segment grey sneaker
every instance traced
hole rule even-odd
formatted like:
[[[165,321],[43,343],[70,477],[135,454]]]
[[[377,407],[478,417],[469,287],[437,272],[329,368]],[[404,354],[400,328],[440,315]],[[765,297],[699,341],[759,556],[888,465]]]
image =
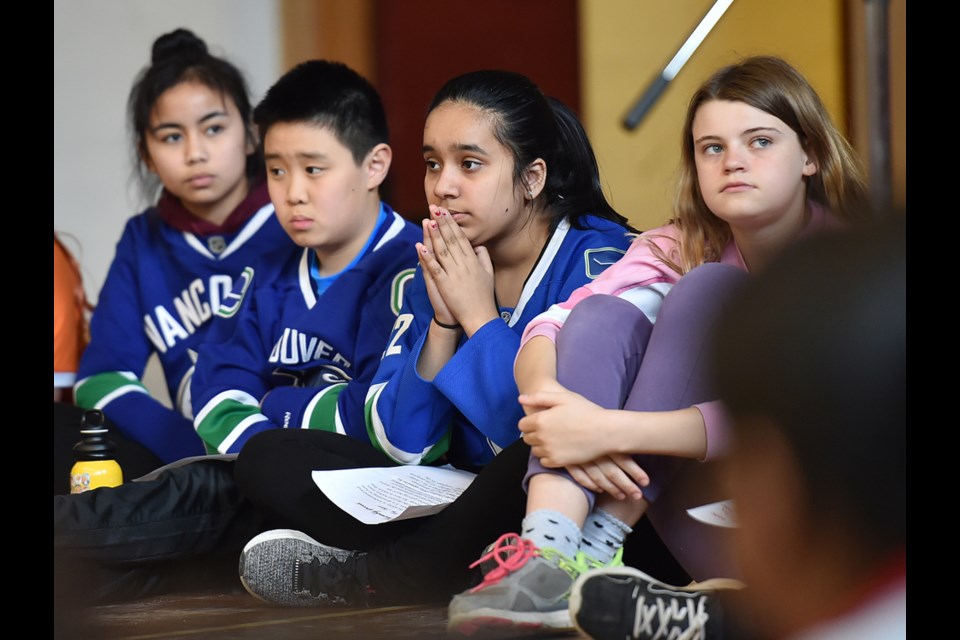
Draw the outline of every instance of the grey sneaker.
[[[239,575],[244,588],[254,596],[269,603],[293,607],[312,607],[330,605],[367,606],[372,591],[366,586],[365,553],[341,549],[322,544],[299,531],[287,529],[276,529],[259,534],[248,542],[240,556]]]
[[[455,596],[448,607],[448,631],[464,635],[514,634],[518,632],[549,631],[570,631],[575,629],[568,613],[568,595],[573,581],[586,567],[576,560],[571,560],[553,549],[537,549],[530,541],[513,534],[505,534],[473,566],[479,565],[485,569],[483,583]]]

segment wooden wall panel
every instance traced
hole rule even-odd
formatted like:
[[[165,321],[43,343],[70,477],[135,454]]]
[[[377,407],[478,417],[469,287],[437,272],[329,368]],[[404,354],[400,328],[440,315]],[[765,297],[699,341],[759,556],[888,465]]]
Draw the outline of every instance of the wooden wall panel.
[[[375,38],[373,20],[373,0],[282,0],[280,4],[284,71],[305,60],[319,58],[342,61],[372,81],[376,81],[376,69],[374,51]]]

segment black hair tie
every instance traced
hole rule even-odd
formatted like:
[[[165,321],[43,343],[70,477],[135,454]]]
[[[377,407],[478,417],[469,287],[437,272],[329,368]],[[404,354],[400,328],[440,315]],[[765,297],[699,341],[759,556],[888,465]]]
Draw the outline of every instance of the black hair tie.
[[[433,317],[433,322],[437,324],[439,327],[450,330],[459,330],[463,327],[459,324],[449,324],[441,322],[437,319],[435,313]]]

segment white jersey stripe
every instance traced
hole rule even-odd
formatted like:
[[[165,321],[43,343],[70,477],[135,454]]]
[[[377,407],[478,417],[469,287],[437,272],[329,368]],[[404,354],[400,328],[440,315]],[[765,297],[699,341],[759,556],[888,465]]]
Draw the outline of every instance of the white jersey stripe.
[[[329,393],[334,391],[339,392],[346,386],[342,384],[335,384],[323,389],[313,396],[313,397],[307,405],[304,411],[300,429],[310,429],[310,421],[317,404]]]
[[[239,437],[251,426],[257,423],[267,421],[266,415],[258,414],[254,414],[241,421],[224,439],[220,444],[217,451],[222,454],[227,453]]]
[[[303,298],[308,309],[312,309],[315,305],[317,300],[317,296],[312,279],[310,275],[309,264],[309,247],[303,251],[298,269],[298,277],[299,285]]]
[[[139,384],[134,385],[126,385],[118,388],[103,397],[94,406],[95,409],[101,410],[112,401],[124,395],[131,393],[142,393],[149,394],[146,388]]]
[[[194,233],[186,232],[181,232],[186,243],[198,253],[211,260],[216,260],[216,256],[205,246],[200,241]]]
[[[219,404],[225,401],[231,400],[242,404],[259,408],[259,403],[253,396],[248,393],[238,390],[227,390],[213,397],[202,409],[197,415],[194,420],[195,427],[201,424],[209,413],[212,410]]]
[[[184,241],[198,253],[211,260],[223,260],[240,249],[274,214],[274,208],[271,202],[259,209],[244,226],[241,232],[220,255],[214,255],[196,235],[190,232],[183,232]]]
[[[396,447],[389,441],[386,435],[383,422],[377,411],[377,402],[387,382],[371,385],[368,391],[367,398],[368,403],[372,400],[371,418],[377,441],[381,446],[386,454],[398,463],[410,465],[420,464],[424,456],[428,454],[433,447],[432,445],[423,450],[420,454],[412,454]]]
[[[393,211],[393,220],[390,226],[374,247],[372,251],[377,251],[382,246],[402,231],[405,225],[405,221],[400,215]]]
[[[268,203],[257,212],[251,218],[244,226],[241,232],[231,243],[224,252],[219,255],[219,259],[224,259],[241,248],[274,214],[274,208],[272,203]]]
[[[565,218],[558,224],[537,264],[524,285],[517,305],[507,325],[513,327],[519,320],[527,303],[536,291],[558,253],[570,228],[570,222]]]

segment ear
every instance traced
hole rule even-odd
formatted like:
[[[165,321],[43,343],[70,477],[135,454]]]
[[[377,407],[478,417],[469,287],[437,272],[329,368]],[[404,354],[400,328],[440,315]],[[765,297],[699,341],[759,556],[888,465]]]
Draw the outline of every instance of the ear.
[[[818,172],[818,165],[815,158],[809,153],[806,156],[805,162],[802,173],[803,176],[810,177]]]
[[[153,162],[147,149],[145,144],[141,146],[141,147],[138,153],[140,158],[144,165],[150,172],[155,174],[157,173],[154,162]]]
[[[538,197],[545,187],[547,175],[547,167],[545,162],[541,158],[537,158],[527,166],[524,171],[523,178],[525,189],[524,198],[529,201],[533,201]]]
[[[246,137],[245,154],[248,156],[256,152],[257,146],[260,141],[258,129],[255,125],[249,124],[246,129],[247,131]]]
[[[378,188],[383,182],[388,174],[392,159],[392,150],[390,146],[384,143],[380,143],[373,148],[367,155],[364,161],[364,166],[367,176],[367,189],[372,190]]]

